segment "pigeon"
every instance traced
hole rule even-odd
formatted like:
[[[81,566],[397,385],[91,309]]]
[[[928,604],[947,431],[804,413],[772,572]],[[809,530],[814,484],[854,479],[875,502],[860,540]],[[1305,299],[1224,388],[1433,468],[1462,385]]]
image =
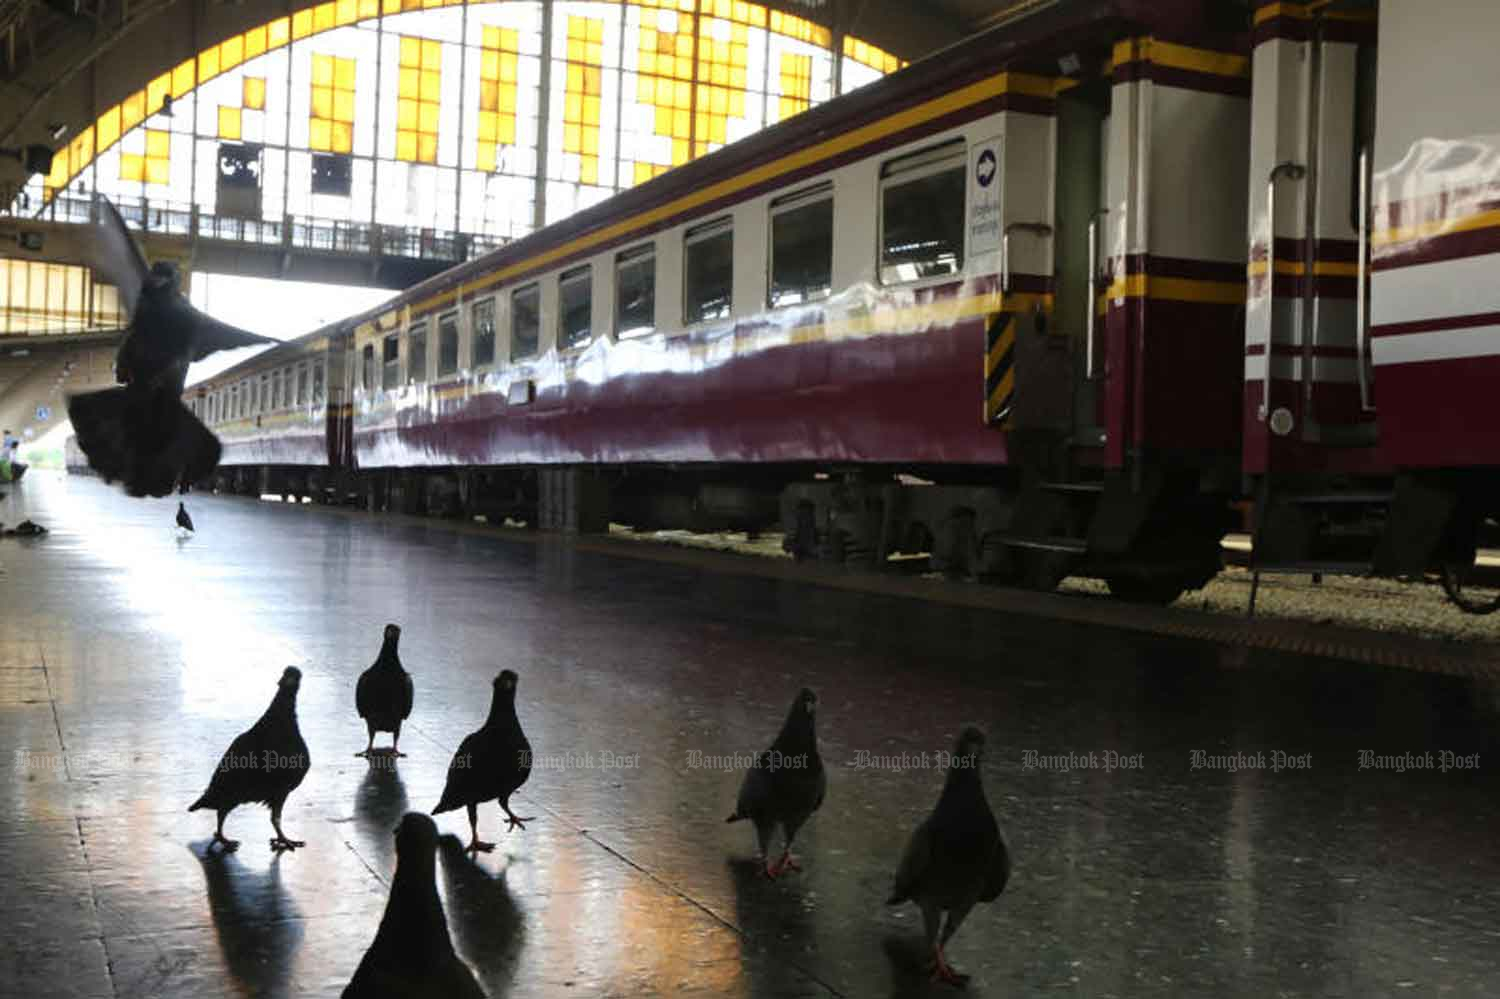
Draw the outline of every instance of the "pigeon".
[[[355,755],[368,758],[374,753],[373,742],[376,733],[380,731],[393,732],[392,756],[406,756],[397,749],[402,722],[409,717],[413,705],[414,689],[410,674],[402,667],[397,649],[402,629],[397,624],[388,624],[385,628],[382,648],[376,662],[360,676],[356,690],[356,706],[359,714],[366,722],[369,739],[366,750]]]
[[[4,534],[8,536],[33,537],[48,533],[46,528],[29,520],[23,521],[14,528],[4,530]]]
[[[193,533],[195,529],[192,519],[186,510],[183,503],[179,501],[179,505],[175,520],[176,526],[183,531],[189,533]]]
[[[746,818],[755,825],[760,855],[768,878],[774,879],[787,870],[801,870],[791,855],[791,847],[798,830],[822,804],[826,793],[827,777],[817,748],[815,727],[817,698],[813,691],[803,687],[793,702],[781,731],[769,748],[757,754],[741,786],[735,811],[725,821],[731,823]],[[777,824],[784,828],[785,845],[781,858],[772,864],[768,849]]]
[[[205,808],[216,809],[218,822],[213,841],[232,851],[238,848],[239,843],[224,836],[223,825],[227,814],[239,805],[255,802],[269,805],[275,836],[269,841],[273,851],[291,850],[306,844],[287,838],[280,825],[281,812],[287,796],[304,780],[310,766],[309,752],[298,727],[295,704],[302,673],[295,667],[286,667],[278,684],[278,690],[269,707],[254,725],[235,739],[219,762],[206,791],[188,808],[189,812]]]
[[[96,192],[100,221],[94,243],[94,267],[101,277],[118,288],[122,303],[131,314],[130,327],[116,357],[116,378],[123,386],[68,397],[68,410],[78,444],[94,469],[108,482],[120,480],[130,496],[166,496],[180,484],[203,480],[217,465],[222,450],[218,440],[180,400],[190,364],[220,350],[276,342],[272,339],[229,326],[198,311],[180,294],[180,274],[171,262],[158,262],[149,269],[114,206]]]
[[[449,767],[445,787],[439,803],[433,810],[434,816],[466,805],[471,828],[471,840],[466,849],[470,852],[490,852],[495,844],[479,840],[477,833],[477,805],[495,798],[507,816],[507,829],[522,828],[532,817],[517,817],[508,804],[510,795],[525,783],[531,770],[531,748],[516,717],[514,702],[518,675],[507,668],[495,679],[489,715],[483,726],[463,740]]]
[[[485,996],[472,971],[455,953],[435,881],[435,859],[438,836],[435,823],[424,814],[407,812],[396,831],[397,865],[387,906],[374,940],[342,995],[343,999],[386,999],[390,997],[452,997],[456,999]]]
[[[905,849],[887,905],[896,905],[909,900],[921,907],[927,943],[933,954],[933,979],[961,987],[969,976],[958,974],[947,961],[943,949],[977,901],[991,902],[1001,894],[1009,878],[1011,863],[1008,847],[984,794],[979,768],[985,737],[976,727],[966,727],[960,734],[939,800],[932,813],[915,829]],[[948,916],[939,938],[939,924],[945,911]]]

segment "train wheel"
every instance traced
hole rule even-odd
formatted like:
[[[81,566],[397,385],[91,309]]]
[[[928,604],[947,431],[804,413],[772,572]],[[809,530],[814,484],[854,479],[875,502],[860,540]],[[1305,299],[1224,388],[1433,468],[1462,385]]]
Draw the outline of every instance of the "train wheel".
[[[1106,581],[1112,596],[1127,602],[1163,606],[1171,604],[1189,588],[1185,584],[1170,577],[1144,578],[1136,576],[1111,576]]]
[[[1463,612],[1475,615],[1488,615],[1500,609],[1500,586],[1488,581],[1481,582],[1476,579],[1475,564],[1472,558],[1466,562],[1456,560],[1444,562],[1441,567],[1441,585],[1448,598]]]

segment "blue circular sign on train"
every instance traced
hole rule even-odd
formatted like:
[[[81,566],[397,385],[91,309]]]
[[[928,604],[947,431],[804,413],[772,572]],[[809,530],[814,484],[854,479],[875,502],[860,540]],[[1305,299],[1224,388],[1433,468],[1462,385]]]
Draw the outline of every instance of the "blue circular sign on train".
[[[995,177],[997,164],[996,155],[992,149],[986,149],[981,152],[976,164],[976,177],[981,187],[988,187]]]
[[[37,422],[44,422],[48,420],[51,414],[49,406],[43,405],[38,405],[35,415]]]

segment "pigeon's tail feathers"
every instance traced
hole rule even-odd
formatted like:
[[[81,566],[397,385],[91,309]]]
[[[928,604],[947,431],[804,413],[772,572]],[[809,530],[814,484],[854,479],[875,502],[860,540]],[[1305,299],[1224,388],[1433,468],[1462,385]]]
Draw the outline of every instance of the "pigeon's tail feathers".
[[[90,465],[107,481],[122,481],[128,493],[137,496],[167,496],[182,482],[199,481],[216,468],[222,450],[217,439],[170,389],[113,388],[69,397],[68,409],[80,449],[87,455]]]
[[[435,815],[454,810],[461,806],[463,803],[459,801],[451,799],[449,794],[446,789],[438,805],[431,810],[430,814]]]
[[[208,800],[209,792],[205,791],[198,799],[189,806],[187,810],[191,812],[202,809],[213,807]]]
[[[898,892],[893,892],[885,901],[885,905],[897,905],[906,901],[908,897]]]
[[[725,820],[726,823],[731,823],[748,818],[737,810],[730,814]]]

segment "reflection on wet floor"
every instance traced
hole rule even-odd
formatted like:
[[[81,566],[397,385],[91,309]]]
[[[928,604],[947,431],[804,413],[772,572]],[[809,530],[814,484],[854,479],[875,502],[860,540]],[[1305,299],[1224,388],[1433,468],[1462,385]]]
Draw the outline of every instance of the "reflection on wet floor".
[[[131,501],[93,481],[35,476],[0,504],[0,521],[31,517],[54,530],[42,540],[0,542],[7,612],[0,636],[0,751],[15,762],[0,791],[0,874],[6,881],[0,972],[7,994],[96,996],[339,995],[379,925],[395,864],[394,831],[403,812],[434,807],[456,744],[484,720],[493,676],[504,667],[520,673],[518,712],[539,762],[515,802],[537,821],[508,834],[493,803],[481,812],[498,848],[473,860],[463,811],[442,815],[438,878],[454,945],[492,995],[894,996],[948,993],[925,982],[919,913],[881,905],[907,834],[937,799],[939,755],[969,721],[988,731],[984,784],[1016,857],[1012,883],[996,904],[977,907],[948,949],[976,995],[1490,995],[1499,976],[1500,859],[1493,847],[1500,690],[1492,683],[1130,634],[582,552],[557,539],[524,543],[282,505],[190,496],[198,535],[179,546],[172,534],[175,501]],[[770,883],[757,875],[746,824],[725,825],[742,774],[704,762],[765,747],[802,684],[820,692],[819,744],[831,776],[827,802],[797,838],[804,871]],[[244,806],[225,825],[245,845],[233,856],[207,849],[213,816],[186,811],[229,741],[259,716],[287,664],[304,670],[298,710],[313,769],[288,801],[283,823],[307,848],[273,857],[266,809]],[[399,759],[356,760],[366,736],[353,704],[353,681],[375,658],[386,621],[403,624],[401,657],[417,688]]]

